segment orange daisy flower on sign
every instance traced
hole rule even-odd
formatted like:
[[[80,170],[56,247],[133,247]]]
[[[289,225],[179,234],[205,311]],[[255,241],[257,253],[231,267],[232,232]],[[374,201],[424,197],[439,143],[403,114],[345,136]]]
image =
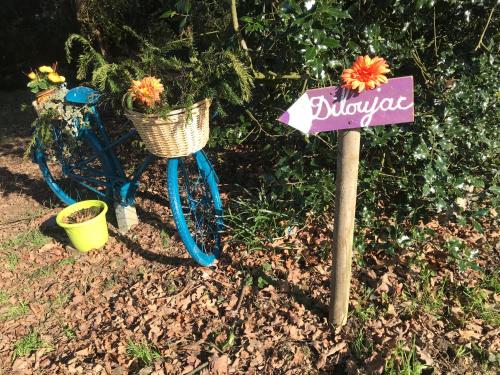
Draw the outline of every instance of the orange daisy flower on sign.
[[[380,86],[382,83],[386,83],[388,80],[384,74],[390,72],[388,65],[384,59],[380,57],[371,58],[367,55],[363,56],[358,56],[352,67],[344,70],[341,76],[342,80],[346,83],[342,87],[348,88],[360,92]]]
[[[148,107],[153,107],[154,104],[160,102],[160,94],[164,91],[164,87],[161,83],[160,79],[151,76],[147,76],[142,79],[137,81],[133,79],[130,91],[132,92],[132,96],[134,100],[138,100]]]

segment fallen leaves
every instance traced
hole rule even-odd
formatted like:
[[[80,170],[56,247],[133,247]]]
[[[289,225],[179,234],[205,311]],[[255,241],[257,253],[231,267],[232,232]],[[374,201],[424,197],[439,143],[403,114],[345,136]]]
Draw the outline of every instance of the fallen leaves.
[[[344,372],[381,373],[387,360],[402,341],[407,349],[414,343],[416,360],[442,373],[450,372],[454,360],[449,354],[457,345],[472,350],[473,345],[492,352],[500,350],[499,328],[478,319],[467,307],[467,301],[451,295],[465,286],[480,288],[492,311],[498,304],[500,294],[484,289],[480,273],[458,271],[439,244],[447,238],[458,237],[469,245],[482,246],[488,241],[499,241],[496,232],[483,234],[450,226],[443,228],[436,220],[427,226],[442,234],[436,241],[429,241],[416,249],[407,249],[397,254],[386,254],[381,249],[360,255],[364,267],[354,265],[351,295],[352,314],[346,327],[334,329],[328,324],[326,307],[329,301],[330,262],[320,250],[327,242],[328,234],[310,225],[299,230],[292,228],[289,234],[273,241],[273,248],[247,253],[225,241],[226,254],[214,268],[197,268],[186,255],[183,247],[172,234],[168,249],[162,246],[160,230],[165,230],[168,212],[164,205],[140,198],[143,222],[126,237],[113,237],[103,250],[78,257],[55,241],[20,255],[21,262],[14,271],[0,273],[1,291],[8,294],[0,308],[2,313],[22,300],[28,302],[29,310],[25,316],[0,322],[0,363],[6,363],[6,373],[15,368],[20,374],[33,372],[61,374],[188,374],[194,371],[200,374],[233,374],[272,373],[295,374]],[[52,351],[33,354],[10,363],[13,342],[26,333],[35,326],[53,346]],[[128,340],[144,341],[157,349],[162,357],[146,365],[126,352]],[[463,369],[473,371],[480,367],[471,359]],[[485,264],[492,259],[481,253],[479,260]],[[432,268],[427,279],[422,279],[427,267]],[[74,261],[59,262],[74,256]]]
[[[219,375],[224,375],[228,374],[229,362],[229,357],[226,355],[222,355],[220,356],[214,356],[211,361],[210,364],[210,368],[212,372],[213,373]]]

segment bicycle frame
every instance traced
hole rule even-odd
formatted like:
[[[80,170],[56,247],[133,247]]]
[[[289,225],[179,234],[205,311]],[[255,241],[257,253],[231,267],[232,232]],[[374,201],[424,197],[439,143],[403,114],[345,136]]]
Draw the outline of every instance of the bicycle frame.
[[[99,157],[103,160],[103,170],[107,183],[85,176],[81,176],[68,171],[65,173],[84,187],[93,191],[108,201],[110,197],[102,192],[89,186],[86,182],[96,183],[106,187],[111,190],[112,200],[124,206],[134,205],[135,201],[135,195],[139,185],[139,180],[141,176],[151,163],[158,158],[152,154],[148,154],[145,158],[142,163],[137,166],[133,174],[129,177],[126,176],[123,166],[115,154],[113,149],[136,135],[137,131],[134,129],[114,141],[111,140],[95,107],[91,106],[85,116],[85,122],[91,124],[90,127],[77,123],[75,125],[78,131],[78,136],[85,138],[96,152],[95,154],[81,161],[77,164],[72,166],[74,168],[85,168],[88,172],[93,170],[88,164]],[[96,135],[92,129],[92,124],[97,129],[99,136]],[[98,170],[98,175],[104,175]]]
[[[46,140],[37,138],[32,160],[38,164],[47,184],[61,201],[69,205],[86,198],[80,195],[81,188],[92,192],[102,199],[126,207],[134,204],[140,177],[157,157],[149,153],[142,162],[135,166],[135,170],[127,175],[124,167],[115,153],[115,148],[125,143],[138,133],[135,129],[119,136],[114,140],[110,138],[96,107],[99,95],[95,90],[82,86],[68,91],[65,97],[66,103],[77,106],[84,106],[84,117],[74,116],[71,123],[55,123],[49,129],[54,134]],[[205,266],[211,265],[220,253],[221,242],[220,233],[223,227],[222,214],[222,203],[218,188],[218,179],[214,169],[203,150],[198,150],[188,157],[173,157],[168,160],[166,178],[170,209],[180,237],[189,253],[198,264]],[[116,215],[123,217],[120,209]],[[45,138],[46,133],[41,133],[41,138]]]

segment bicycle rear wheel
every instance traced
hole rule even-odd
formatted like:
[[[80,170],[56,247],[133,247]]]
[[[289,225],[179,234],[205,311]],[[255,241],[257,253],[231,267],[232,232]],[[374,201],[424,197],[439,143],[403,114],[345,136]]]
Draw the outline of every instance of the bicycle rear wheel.
[[[180,237],[192,258],[202,266],[209,266],[219,257],[221,244],[220,234],[223,227],[222,210],[222,204],[217,185],[217,180],[215,172],[207,157],[201,150],[187,157],[169,159],[167,169],[168,189],[170,205],[175,223]]]
[[[69,205],[82,200],[91,199],[112,200],[112,186],[107,177],[113,175],[113,166],[101,150],[100,141],[86,128],[77,139],[69,134],[65,134],[56,126],[52,130],[53,139],[50,145],[45,144],[38,139],[33,156],[34,161],[38,164],[44,179],[49,187],[64,204]]]

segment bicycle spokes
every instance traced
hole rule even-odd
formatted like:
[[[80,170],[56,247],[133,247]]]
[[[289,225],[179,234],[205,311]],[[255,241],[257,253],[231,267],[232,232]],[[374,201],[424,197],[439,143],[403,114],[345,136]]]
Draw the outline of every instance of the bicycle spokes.
[[[183,208],[188,226],[196,243],[201,250],[206,253],[211,252],[218,245],[219,237],[215,209],[208,183],[203,171],[199,167],[193,157],[186,161],[182,159],[179,164],[182,183],[184,184],[185,190],[185,196],[183,200]]]

